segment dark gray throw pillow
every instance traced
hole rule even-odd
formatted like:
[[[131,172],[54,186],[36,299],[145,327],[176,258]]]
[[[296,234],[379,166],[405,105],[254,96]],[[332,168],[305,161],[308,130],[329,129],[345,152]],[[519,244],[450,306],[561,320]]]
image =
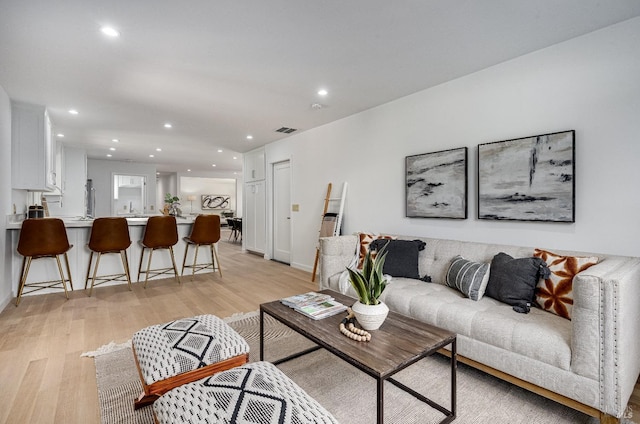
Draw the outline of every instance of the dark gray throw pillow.
[[[419,251],[424,250],[426,243],[420,240],[399,240],[377,239],[370,244],[370,250],[375,251],[380,250],[385,244],[387,253],[383,269],[383,274],[388,274],[394,277],[402,277],[420,279],[418,262],[419,256]]]
[[[538,280],[548,274],[549,270],[546,264],[542,259],[533,257],[527,258],[514,258],[504,252],[500,252],[492,258],[489,280],[486,288],[485,295],[493,298],[507,304],[514,306],[514,310],[525,313],[529,312],[529,307],[534,301],[534,295]]]

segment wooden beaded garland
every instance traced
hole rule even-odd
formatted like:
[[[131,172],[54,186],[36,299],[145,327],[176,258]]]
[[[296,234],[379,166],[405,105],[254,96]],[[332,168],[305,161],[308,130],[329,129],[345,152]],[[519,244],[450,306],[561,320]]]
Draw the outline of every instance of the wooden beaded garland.
[[[353,313],[349,307],[347,317],[342,320],[339,326],[340,332],[349,338],[356,341],[365,341],[367,342],[371,340],[371,334],[368,332],[355,326],[355,317]]]

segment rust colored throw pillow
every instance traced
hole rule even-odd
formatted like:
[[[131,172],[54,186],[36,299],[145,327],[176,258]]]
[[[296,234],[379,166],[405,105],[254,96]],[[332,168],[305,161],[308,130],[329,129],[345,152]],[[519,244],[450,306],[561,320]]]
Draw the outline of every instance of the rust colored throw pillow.
[[[380,239],[397,239],[393,236],[383,235],[379,235],[368,233],[359,233],[359,253],[358,258],[357,269],[362,269],[364,260],[366,254],[369,249],[369,245],[375,240]],[[375,252],[372,252],[372,258],[376,257],[375,256]]]
[[[547,264],[551,272],[549,278],[539,280],[536,290],[536,301],[541,308],[555,314],[567,319],[571,319],[573,302],[572,285],[574,276],[578,273],[597,263],[599,259],[598,257],[585,257],[563,256],[541,249],[534,249],[534,256],[543,259]]]

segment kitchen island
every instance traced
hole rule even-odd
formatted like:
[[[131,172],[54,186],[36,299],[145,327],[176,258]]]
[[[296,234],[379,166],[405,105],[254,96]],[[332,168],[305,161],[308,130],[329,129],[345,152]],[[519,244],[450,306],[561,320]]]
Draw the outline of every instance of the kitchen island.
[[[60,218],[64,221],[69,242],[73,246],[68,253],[70,271],[75,291],[84,289],[91,250],[87,246],[90,236],[93,219],[76,218]],[[132,283],[137,282],[138,268],[142,248],[139,242],[142,238],[148,217],[127,217],[130,237],[132,244],[127,250]],[[11,262],[11,276],[12,296],[16,298],[23,257],[17,252],[17,248],[22,222],[7,224],[8,235],[7,239],[11,244],[12,257]],[[58,278],[59,274],[55,260],[43,259],[33,261],[29,272],[28,281],[42,281]],[[182,238],[189,235],[193,222],[193,217],[184,218],[176,217],[179,239],[174,248],[176,263],[180,272],[185,250],[185,243]],[[122,264],[119,255],[109,254],[101,256],[98,273],[104,275],[122,273]],[[171,267],[171,260],[168,251],[156,251],[153,256],[152,268]],[[58,289],[44,289],[26,295],[34,295],[61,291]],[[103,285],[126,284],[126,282],[114,281]],[[148,252],[144,260],[143,268],[147,268]],[[170,274],[166,274],[155,278],[169,278]],[[204,262],[207,257],[202,257],[198,262]],[[147,287],[153,286],[150,282]],[[144,274],[140,277],[144,280]]]

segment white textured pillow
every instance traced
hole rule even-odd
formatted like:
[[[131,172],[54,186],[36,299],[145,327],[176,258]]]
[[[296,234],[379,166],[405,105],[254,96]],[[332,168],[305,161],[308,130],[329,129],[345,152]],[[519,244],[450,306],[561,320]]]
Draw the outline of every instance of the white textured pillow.
[[[457,289],[467,297],[475,301],[480,300],[484,295],[489,278],[489,272],[490,264],[473,262],[465,259],[458,255],[453,258],[446,275],[446,284],[450,287]]]

